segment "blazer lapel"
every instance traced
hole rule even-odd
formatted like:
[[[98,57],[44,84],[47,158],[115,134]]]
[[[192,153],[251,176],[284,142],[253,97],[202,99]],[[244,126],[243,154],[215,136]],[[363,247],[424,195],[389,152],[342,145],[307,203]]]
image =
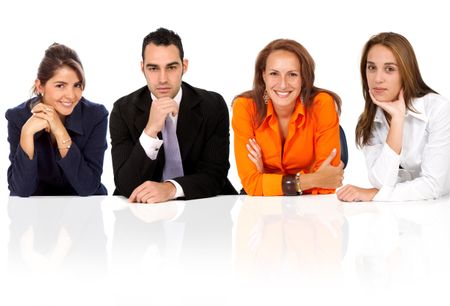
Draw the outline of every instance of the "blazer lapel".
[[[191,88],[187,86],[182,86],[183,94],[180,106],[179,114],[177,124],[177,134],[182,160],[184,160],[190,151],[193,144],[199,136],[199,131],[202,125],[203,118],[200,111],[199,105],[201,102],[201,97],[194,92]]]
[[[137,109],[136,120],[135,118],[134,126],[136,127],[138,134],[138,139],[145,127],[148,121],[149,114],[152,100],[152,99],[149,91],[147,87],[140,95],[136,96],[136,97],[133,104]]]

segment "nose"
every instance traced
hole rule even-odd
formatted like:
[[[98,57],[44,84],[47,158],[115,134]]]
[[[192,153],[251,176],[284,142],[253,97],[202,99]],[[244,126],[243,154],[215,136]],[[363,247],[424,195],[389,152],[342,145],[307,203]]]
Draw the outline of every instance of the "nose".
[[[286,87],[287,81],[287,77],[283,75],[280,78],[280,89],[285,89]]]
[[[76,95],[75,92],[76,89],[74,87],[68,86],[67,85],[65,93],[65,97],[71,100],[73,100]]]
[[[159,79],[160,83],[166,83],[167,81],[167,72],[163,69],[162,68],[159,75]]]
[[[379,70],[375,73],[375,79],[374,79],[376,83],[382,83],[384,80],[384,76],[383,71]]]

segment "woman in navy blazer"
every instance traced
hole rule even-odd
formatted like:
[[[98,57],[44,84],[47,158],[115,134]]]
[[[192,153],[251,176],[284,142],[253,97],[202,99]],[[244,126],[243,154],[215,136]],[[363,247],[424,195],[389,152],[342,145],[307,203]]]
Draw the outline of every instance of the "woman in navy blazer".
[[[8,140],[10,144],[10,151],[9,158],[11,163],[8,169],[8,182],[10,194],[25,197],[33,195],[78,195],[82,196],[97,195],[107,195],[107,190],[101,182],[104,154],[107,147],[106,138],[108,112],[104,106],[86,100],[82,95],[85,85],[84,71],[80,60],[75,51],[61,44],[54,43],[47,49],[38,69],[37,77],[33,89],[34,97],[12,109],[7,110],[6,115],[8,122]]]

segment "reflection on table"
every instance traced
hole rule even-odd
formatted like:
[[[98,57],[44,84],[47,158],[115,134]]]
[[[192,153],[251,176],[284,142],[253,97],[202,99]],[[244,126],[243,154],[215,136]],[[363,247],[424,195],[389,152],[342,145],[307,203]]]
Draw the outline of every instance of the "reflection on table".
[[[106,273],[106,237],[104,232],[102,211],[100,205],[103,198],[95,197],[83,198],[82,200],[78,197],[36,197],[31,200],[26,198],[10,197],[8,203],[8,212],[10,219],[9,266],[15,273],[38,272],[49,273],[53,272],[64,273]]]
[[[92,197],[40,197],[24,198],[10,197],[0,219],[10,219],[9,227],[0,225],[0,229],[9,239],[0,249],[8,252],[7,275],[2,277],[7,279],[6,295],[0,297],[0,305],[11,305],[4,300],[16,295],[17,305],[52,304],[46,299],[52,291],[55,305],[103,304],[112,305],[240,305],[260,304],[297,305],[301,303],[321,305],[330,304],[328,298],[344,298],[347,304],[358,304],[386,296],[392,299],[394,292],[403,299],[405,295],[414,301],[421,294],[434,298],[446,290],[450,266],[450,203],[449,197],[431,201],[396,203],[340,203],[334,195],[318,196],[277,197],[223,196],[191,201],[176,201],[155,205],[129,204],[125,198],[108,196]],[[380,295],[380,288],[390,291],[391,295]],[[382,304],[390,304],[383,300],[377,301]],[[317,288],[326,288],[328,294]],[[25,290],[30,294],[21,295]]]

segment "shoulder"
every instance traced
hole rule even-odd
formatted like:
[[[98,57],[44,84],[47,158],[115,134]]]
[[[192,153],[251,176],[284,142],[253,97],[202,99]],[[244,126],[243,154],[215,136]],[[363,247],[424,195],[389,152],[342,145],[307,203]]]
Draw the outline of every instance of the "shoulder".
[[[313,105],[329,105],[334,104],[334,100],[332,96],[329,94],[325,92],[318,92],[313,98]]]
[[[135,104],[144,99],[148,99],[150,96],[150,94],[147,86],[144,86],[140,88],[131,93],[120,98],[114,103],[114,108],[119,107],[119,108],[124,107],[129,107],[130,104]]]
[[[37,98],[33,98],[24,102],[13,108],[8,109],[5,114],[5,116],[8,121],[13,122],[20,124],[24,123],[31,115],[30,106],[29,106],[32,101]]]
[[[325,92],[320,92],[314,96],[313,99],[312,108],[312,112],[315,114],[319,114],[319,112],[321,117],[325,113],[334,116],[336,113],[337,115],[336,104],[333,97],[329,94]]]
[[[97,103],[90,101],[83,97],[82,97],[80,101],[81,105],[83,109],[83,113],[90,114],[103,117],[108,115],[108,112],[106,108],[103,104]]]
[[[243,113],[241,112],[249,113],[253,113],[257,110],[256,109],[255,101],[251,98],[240,96],[233,100],[232,106],[233,110],[233,113]]]
[[[183,96],[185,95],[189,97],[200,101],[201,102],[206,102],[209,104],[213,103],[223,105],[221,104],[225,104],[225,101],[223,97],[219,93],[212,91],[195,87],[185,82],[182,83]]]
[[[422,97],[414,99],[412,105],[419,113],[423,111],[428,117],[432,118],[435,116],[450,116],[450,101],[444,97],[438,94],[433,93],[429,93]]]

